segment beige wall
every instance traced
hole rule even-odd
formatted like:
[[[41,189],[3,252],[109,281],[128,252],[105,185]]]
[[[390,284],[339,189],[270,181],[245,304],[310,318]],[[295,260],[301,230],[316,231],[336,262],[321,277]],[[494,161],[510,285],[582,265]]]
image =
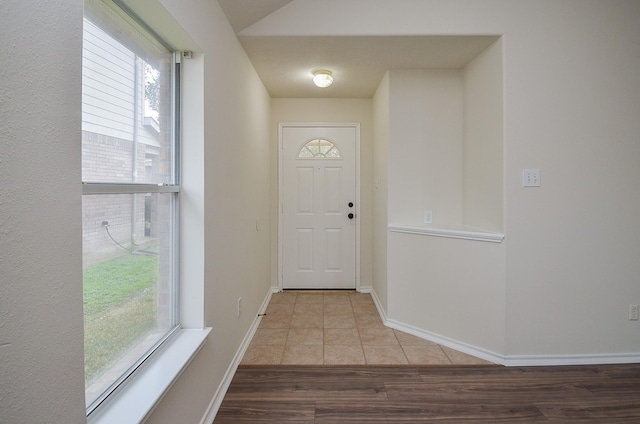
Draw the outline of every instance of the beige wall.
[[[505,244],[437,237],[391,232],[388,237],[388,315],[395,325],[406,326],[405,330],[418,330],[418,334],[445,344],[456,342],[460,351],[464,347],[474,348],[468,352],[498,362],[505,349]]]
[[[199,423],[209,406],[270,289],[270,238],[269,157],[271,150],[269,135],[269,97],[216,1],[192,1],[187,9],[180,0],[164,0],[163,4],[199,47],[203,58],[204,104],[203,186],[204,208],[204,325],[213,328],[207,342],[150,417],[148,423]],[[236,300],[242,297],[242,315],[236,318]],[[183,172],[189,173],[189,163],[183,163]]]
[[[497,54],[484,53],[463,70],[389,71],[390,99],[388,154],[388,222],[394,225],[459,230],[469,225],[463,218],[466,212],[502,211],[502,197],[496,199],[495,192],[502,194],[502,107],[501,72],[493,73],[501,70],[501,50],[497,48]],[[472,240],[452,239],[394,232],[388,235],[387,250],[387,315],[391,325],[457,348],[471,345],[475,350],[467,352],[482,355],[487,359],[500,361],[504,351],[505,329],[505,245]],[[469,216],[474,222],[493,222],[495,227],[501,225],[499,213],[494,216]],[[433,211],[433,225],[424,225],[423,210]]]
[[[389,79],[389,72],[387,72],[375,93],[373,100],[373,120],[374,136],[373,177],[374,181],[373,190],[373,247],[372,251],[373,269],[373,293],[385,313],[388,308],[387,283],[387,235],[388,213],[388,157],[390,108]]]
[[[504,79],[503,64],[503,40],[499,39],[463,69],[464,103],[464,132],[462,196],[463,200],[462,223],[471,227],[500,233],[504,231],[504,141],[503,126],[504,95],[503,84]]]
[[[636,358],[640,353],[639,323],[626,320],[629,303],[640,303],[640,228],[637,224],[640,145],[640,78],[639,74],[640,4],[634,0],[436,0],[428,2],[409,0],[356,0],[296,1],[248,30],[246,35],[504,34],[504,243],[476,252],[476,244],[458,248],[455,240],[389,237],[385,232],[388,123],[384,121],[390,98],[388,78],[383,81],[374,100],[335,104],[311,100],[270,99],[215,1],[162,1],[203,51],[204,116],[203,209],[204,324],[213,326],[211,337],[156,409],[150,423],[200,422],[261,302],[273,283],[274,158],[274,136],[278,120],[337,120],[333,107],[353,115],[342,117],[349,121],[372,120],[363,126],[362,207],[369,203],[370,240],[376,248],[368,277],[387,312],[420,328],[512,359],[525,358]],[[75,142],[80,136],[80,65],[82,9],[81,1],[52,1],[34,8],[28,3],[9,0],[0,16],[3,32],[2,54],[11,58],[1,69],[0,131],[3,148],[0,152],[1,200],[0,319],[0,376],[1,416],[12,422],[84,422],[82,351],[81,227],[80,153]],[[436,262],[457,268],[439,291],[426,291],[421,277],[431,262],[428,272],[446,276]],[[392,271],[404,277],[387,282],[386,258],[403,253],[416,258],[410,266]],[[542,188],[534,189],[521,187],[522,168],[541,168]],[[496,329],[492,334],[471,334],[477,319]],[[441,300],[437,314],[424,310],[425,301],[434,295]],[[235,300],[242,295],[246,313],[239,319],[235,317]],[[365,157],[365,146],[373,143],[376,156]],[[405,302],[396,296],[417,293]],[[375,191],[371,186],[374,176],[380,181]],[[462,305],[466,309],[460,314],[450,313]],[[482,279],[469,270],[482,270]]]
[[[83,347],[81,185],[80,145],[81,133],[82,0],[54,0],[34,7],[33,3],[9,0],[2,3],[0,17],[2,36],[0,51],[6,60],[0,68],[0,239],[0,421],[8,423],[85,423]]]
[[[301,122],[336,123],[341,122],[360,123],[360,185],[361,189],[360,222],[360,281],[362,287],[370,287],[372,283],[372,224],[373,220],[372,195],[373,128],[372,121],[372,104],[370,99],[291,99],[273,98],[271,102],[270,134],[271,142],[270,168],[271,172],[270,184],[271,188],[271,275],[272,286],[277,288],[278,284],[277,272],[278,268],[278,169],[278,124],[282,122]]]
[[[498,40],[464,68],[451,70],[393,70],[389,72],[391,102],[389,116],[391,125],[389,145],[389,167],[393,170],[389,175],[389,223],[422,226],[424,210],[432,210],[433,226],[441,228],[455,228],[466,226],[487,231],[503,232],[503,102],[502,41]]]
[[[554,359],[566,354],[577,360],[598,360],[600,354],[615,359],[617,355],[640,355],[640,324],[627,320],[628,304],[640,302],[640,263],[635,258],[640,257],[640,230],[635,217],[640,205],[636,184],[640,179],[640,145],[636,137],[640,130],[640,84],[639,79],[640,55],[635,54],[640,33],[640,3],[632,0],[576,0],[556,1],[460,0],[412,1],[354,0],[347,2],[322,2],[296,1],[244,31],[242,35],[380,35],[387,34],[456,35],[504,34],[504,176],[505,282],[504,355],[508,360],[528,356]],[[542,187],[535,189],[521,187],[521,173],[523,168],[539,168],[542,172]],[[461,318],[455,322],[461,335],[468,322]],[[375,217],[385,215],[384,205],[376,203]],[[411,289],[420,287],[420,275],[413,275]],[[314,20],[294,18],[313,15]],[[374,275],[374,282],[385,278]]]
[[[388,222],[394,224],[423,225],[424,210],[432,210],[434,225],[458,225],[462,224],[463,130],[463,89],[462,72],[458,70],[391,70],[389,74],[390,87],[389,138],[389,173],[388,177],[389,191]]]
[[[395,225],[456,230],[469,229],[502,232],[503,189],[502,55],[501,42],[497,41],[462,70],[418,70],[389,72],[390,89],[389,138],[385,153],[388,157],[388,223]],[[390,325],[494,361],[502,362],[505,348],[505,243],[500,244],[393,232],[389,234],[387,247],[387,314]],[[433,224],[423,224],[423,210],[432,210]]]

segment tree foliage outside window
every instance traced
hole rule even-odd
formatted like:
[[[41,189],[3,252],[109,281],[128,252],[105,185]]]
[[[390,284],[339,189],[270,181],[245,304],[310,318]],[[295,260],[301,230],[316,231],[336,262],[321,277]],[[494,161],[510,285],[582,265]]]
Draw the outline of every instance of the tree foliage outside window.
[[[145,63],[145,116],[153,117],[158,122],[158,112],[160,108],[160,92],[159,71],[147,63]]]

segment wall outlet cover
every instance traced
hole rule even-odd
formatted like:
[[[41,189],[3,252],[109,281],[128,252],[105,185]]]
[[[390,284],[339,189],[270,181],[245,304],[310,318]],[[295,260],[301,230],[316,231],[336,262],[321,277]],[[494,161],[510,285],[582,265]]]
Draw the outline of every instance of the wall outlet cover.
[[[629,304],[629,320],[636,321],[640,320],[639,319],[639,305],[635,304],[631,304],[630,306]]]
[[[424,223],[427,224],[431,224],[433,221],[433,215],[431,210],[425,210],[424,213]]]

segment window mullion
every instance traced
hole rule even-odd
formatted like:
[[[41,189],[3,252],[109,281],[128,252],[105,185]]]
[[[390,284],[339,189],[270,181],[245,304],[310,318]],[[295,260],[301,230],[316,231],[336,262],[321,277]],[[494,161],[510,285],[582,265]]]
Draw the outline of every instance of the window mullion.
[[[146,193],[175,193],[179,192],[179,186],[175,185],[140,184],[128,184],[106,183],[83,183],[83,195],[102,194],[123,194]]]

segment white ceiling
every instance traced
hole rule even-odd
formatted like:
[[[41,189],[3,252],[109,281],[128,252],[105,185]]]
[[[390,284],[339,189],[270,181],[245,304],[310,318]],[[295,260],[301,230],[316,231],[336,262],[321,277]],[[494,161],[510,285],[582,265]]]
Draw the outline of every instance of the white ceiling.
[[[293,0],[218,0],[218,1],[234,30],[237,33],[259,21],[292,1]]]
[[[497,39],[497,36],[297,36],[240,36],[240,41],[271,96],[275,98],[371,98],[385,74],[390,69],[461,69]],[[218,0],[236,33],[240,32],[284,6],[292,0]],[[334,85],[324,89],[317,88],[311,83],[312,72],[318,69],[330,69],[334,74]]]

